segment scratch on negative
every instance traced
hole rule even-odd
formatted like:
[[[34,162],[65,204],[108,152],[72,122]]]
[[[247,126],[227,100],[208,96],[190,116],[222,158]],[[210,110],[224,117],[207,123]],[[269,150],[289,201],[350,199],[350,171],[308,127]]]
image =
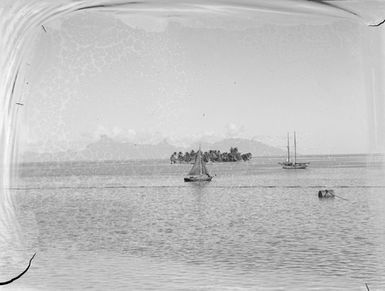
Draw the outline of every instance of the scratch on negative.
[[[9,284],[23,276],[28,270],[30,268],[32,260],[33,260],[36,254],[36,252],[31,258],[29,261],[29,263],[26,269],[21,273],[17,276],[9,280],[4,282],[0,282],[0,285],[5,285]]]
[[[369,26],[373,27],[377,27],[380,26],[385,23],[385,18],[384,20],[376,24],[370,24]]]
[[[18,69],[15,76],[11,92],[12,96],[13,95],[16,83],[18,78],[19,70],[20,69]]]

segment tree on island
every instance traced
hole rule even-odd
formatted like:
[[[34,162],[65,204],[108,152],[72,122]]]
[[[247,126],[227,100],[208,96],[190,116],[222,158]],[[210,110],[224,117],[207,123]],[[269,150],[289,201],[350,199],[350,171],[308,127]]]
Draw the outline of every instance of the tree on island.
[[[250,153],[243,154],[239,152],[237,147],[231,147],[229,152],[224,152],[222,153],[218,150],[209,150],[208,152],[204,152],[202,155],[205,162],[228,162],[247,161],[252,158],[252,154]],[[197,153],[192,149],[191,152],[187,152],[184,154],[181,152],[177,153],[175,152],[170,156],[170,160],[171,164],[180,163],[189,163],[195,161],[195,157]]]

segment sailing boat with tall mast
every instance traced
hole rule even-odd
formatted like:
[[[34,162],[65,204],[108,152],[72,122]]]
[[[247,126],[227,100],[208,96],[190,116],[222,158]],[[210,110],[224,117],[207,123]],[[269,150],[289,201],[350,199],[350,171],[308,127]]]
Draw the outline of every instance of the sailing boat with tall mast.
[[[296,132],[294,132],[294,162],[291,161],[290,152],[290,145],[289,134],[288,132],[287,139],[287,159],[285,162],[279,163],[282,167],[284,169],[306,169],[309,163],[305,162],[298,163],[297,161],[296,144]]]
[[[205,161],[203,159],[202,153],[200,147],[195,157],[195,161],[193,166],[189,173],[188,174],[184,179],[185,182],[192,182],[207,181],[211,181],[213,177],[209,174],[208,170],[207,170]]]

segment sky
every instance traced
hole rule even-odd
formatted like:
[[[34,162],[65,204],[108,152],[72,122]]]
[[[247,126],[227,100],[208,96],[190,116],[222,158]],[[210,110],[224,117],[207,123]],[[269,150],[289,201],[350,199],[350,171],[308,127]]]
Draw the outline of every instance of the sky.
[[[171,143],[185,146],[198,140],[214,141],[229,137],[255,139],[281,148],[285,148],[287,132],[297,131],[299,152],[306,154],[368,153],[368,112],[362,54],[362,30],[358,24],[349,20],[293,15],[240,14],[226,15],[196,14],[187,18],[81,12],[71,16],[45,23],[46,32],[42,29],[27,60],[26,87],[23,94],[23,128],[21,140],[23,150],[47,152],[81,148],[105,134],[118,141],[128,141],[138,143],[156,143],[165,139]]]

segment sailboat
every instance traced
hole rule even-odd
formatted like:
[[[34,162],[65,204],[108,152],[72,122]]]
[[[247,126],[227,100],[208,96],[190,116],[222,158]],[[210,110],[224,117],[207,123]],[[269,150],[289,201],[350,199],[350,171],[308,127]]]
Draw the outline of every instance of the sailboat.
[[[306,169],[309,163],[305,163],[303,162],[299,163],[297,162],[296,145],[296,132],[294,132],[294,162],[291,161],[290,154],[290,146],[289,133],[287,136],[287,159],[285,162],[279,163],[282,167],[284,169]]]
[[[189,173],[188,174],[184,179],[185,182],[190,182],[207,181],[211,181],[213,177],[210,175],[206,167],[206,165],[203,159],[202,153],[200,147],[195,157],[195,161],[193,166]]]

